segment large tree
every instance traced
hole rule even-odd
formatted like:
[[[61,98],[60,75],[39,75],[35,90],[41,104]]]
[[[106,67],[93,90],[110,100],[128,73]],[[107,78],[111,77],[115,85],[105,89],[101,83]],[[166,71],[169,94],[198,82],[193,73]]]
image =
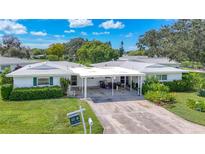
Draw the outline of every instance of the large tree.
[[[197,19],[198,20],[187,20],[189,19],[183,20],[182,19],[177,21],[172,25],[167,26],[163,26],[158,30],[151,30],[145,33],[144,35],[140,36],[139,40],[137,43],[138,48],[146,50],[149,55],[149,56],[166,57],[180,62],[185,60],[194,61],[200,61],[201,63],[205,63],[205,21]]]
[[[86,40],[82,38],[74,38],[72,39],[68,42],[64,43],[65,49],[65,55],[68,56],[68,60],[71,61],[75,61],[73,62],[77,61],[77,58],[76,53],[79,48],[86,42]]]
[[[93,40],[95,41],[90,41],[83,44],[79,50],[78,48],[77,55],[78,59],[80,63],[88,64],[93,63],[95,63],[107,61],[114,59],[117,59],[119,56],[119,51],[111,48],[108,44],[100,42],[101,41]]]
[[[58,57],[58,58],[62,57],[65,51],[65,49],[64,45],[60,43],[55,43],[57,44],[51,44],[47,50],[46,53],[48,55],[54,55]]]
[[[120,56],[122,56],[124,53],[124,43],[125,42],[121,41],[119,51]]]
[[[16,37],[12,35],[4,35],[2,38],[2,44],[0,44],[0,54],[3,56],[13,57],[26,58],[30,58],[30,48],[28,48],[24,46],[23,47],[19,39]]]

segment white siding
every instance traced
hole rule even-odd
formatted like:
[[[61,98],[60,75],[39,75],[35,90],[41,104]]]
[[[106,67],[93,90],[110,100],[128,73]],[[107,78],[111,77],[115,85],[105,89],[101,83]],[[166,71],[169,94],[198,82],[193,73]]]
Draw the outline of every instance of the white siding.
[[[17,77],[19,78],[15,77],[17,78],[13,78],[14,86],[15,88],[20,87],[32,87],[33,85],[33,78],[31,77]]]
[[[167,81],[180,80],[182,80],[182,73],[177,73],[179,74],[168,74],[167,79]]]
[[[20,87],[33,87],[33,77],[15,77],[13,81],[14,85],[15,88]],[[53,85],[56,85],[60,86],[60,77],[53,77]]]
[[[171,74],[162,73],[158,74],[146,74],[146,76],[149,75],[167,75],[167,80],[163,82],[169,81],[180,80],[182,80],[182,73],[175,73]]]

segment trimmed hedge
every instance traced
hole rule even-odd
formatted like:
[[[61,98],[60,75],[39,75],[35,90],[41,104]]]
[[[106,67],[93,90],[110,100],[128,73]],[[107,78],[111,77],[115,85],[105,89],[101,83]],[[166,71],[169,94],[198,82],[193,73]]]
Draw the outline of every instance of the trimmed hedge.
[[[182,80],[174,80],[176,81],[164,82],[163,84],[169,87],[170,91],[175,92],[179,92],[192,91],[193,88],[188,84]]]
[[[63,96],[63,94],[62,89],[58,86],[54,86],[52,87],[41,87],[25,88],[16,88],[12,91],[9,99],[12,100],[18,101],[23,100],[29,100],[44,99],[55,98],[59,98]]]
[[[189,72],[191,73],[186,73],[182,75],[182,80],[177,80],[169,82],[164,82],[163,84],[169,87],[170,91],[179,92],[191,91],[195,91],[199,89],[203,86],[204,81],[204,77],[203,79],[202,77],[199,73]]]
[[[164,104],[170,104],[175,103],[176,100],[173,94],[167,92],[159,91],[148,91],[145,95],[144,97],[149,100],[157,104],[163,105]]]
[[[12,84],[5,84],[1,86],[1,95],[3,100],[9,100],[9,97],[11,93],[13,88]]]

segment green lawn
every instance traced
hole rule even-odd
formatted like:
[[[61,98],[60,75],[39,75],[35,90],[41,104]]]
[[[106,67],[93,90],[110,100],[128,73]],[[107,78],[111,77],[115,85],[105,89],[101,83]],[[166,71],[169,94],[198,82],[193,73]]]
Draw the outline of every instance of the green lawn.
[[[91,109],[87,103],[74,98],[64,98],[60,99],[42,100],[29,101],[13,102],[5,102],[0,99],[0,133],[3,134],[48,134],[46,133],[53,134],[76,134],[83,133],[83,128],[82,124],[78,126],[73,127],[68,125],[68,120],[66,117],[66,113],[79,109],[79,105],[86,109],[85,114],[85,119],[87,123],[88,117],[92,118],[94,123],[93,128],[93,133],[102,133],[103,129],[100,123]],[[87,124],[87,128],[89,128],[88,123]]]
[[[203,112],[196,111],[189,108],[186,104],[187,99],[192,99],[205,100],[205,98],[197,96],[197,94],[193,92],[191,94],[191,92],[189,93],[174,93],[177,101],[173,106],[166,106],[166,108],[170,111],[183,118],[190,121],[198,124],[205,125],[205,113]]]

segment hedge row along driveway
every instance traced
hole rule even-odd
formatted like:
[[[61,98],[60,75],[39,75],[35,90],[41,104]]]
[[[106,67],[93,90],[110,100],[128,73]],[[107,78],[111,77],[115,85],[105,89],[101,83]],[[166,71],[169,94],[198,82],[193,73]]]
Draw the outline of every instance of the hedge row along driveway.
[[[42,100],[13,102],[7,101],[3,101],[0,97],[0,133],[3,134],[76,134],[83,133],[83,126],[81,125],[73,127],[68,126],[68,120],[66,117],[66,113],[79,109],[79,105],[86,109],[85,114],[85,119],[87,123],[88,116],[92,118],[94,123],[93,128],[93,133],[103,133],[103,128],[88,104],[77,99],[71,98],[54,99]],[[89,128],[88,123],[87,124],[87,128]]]

